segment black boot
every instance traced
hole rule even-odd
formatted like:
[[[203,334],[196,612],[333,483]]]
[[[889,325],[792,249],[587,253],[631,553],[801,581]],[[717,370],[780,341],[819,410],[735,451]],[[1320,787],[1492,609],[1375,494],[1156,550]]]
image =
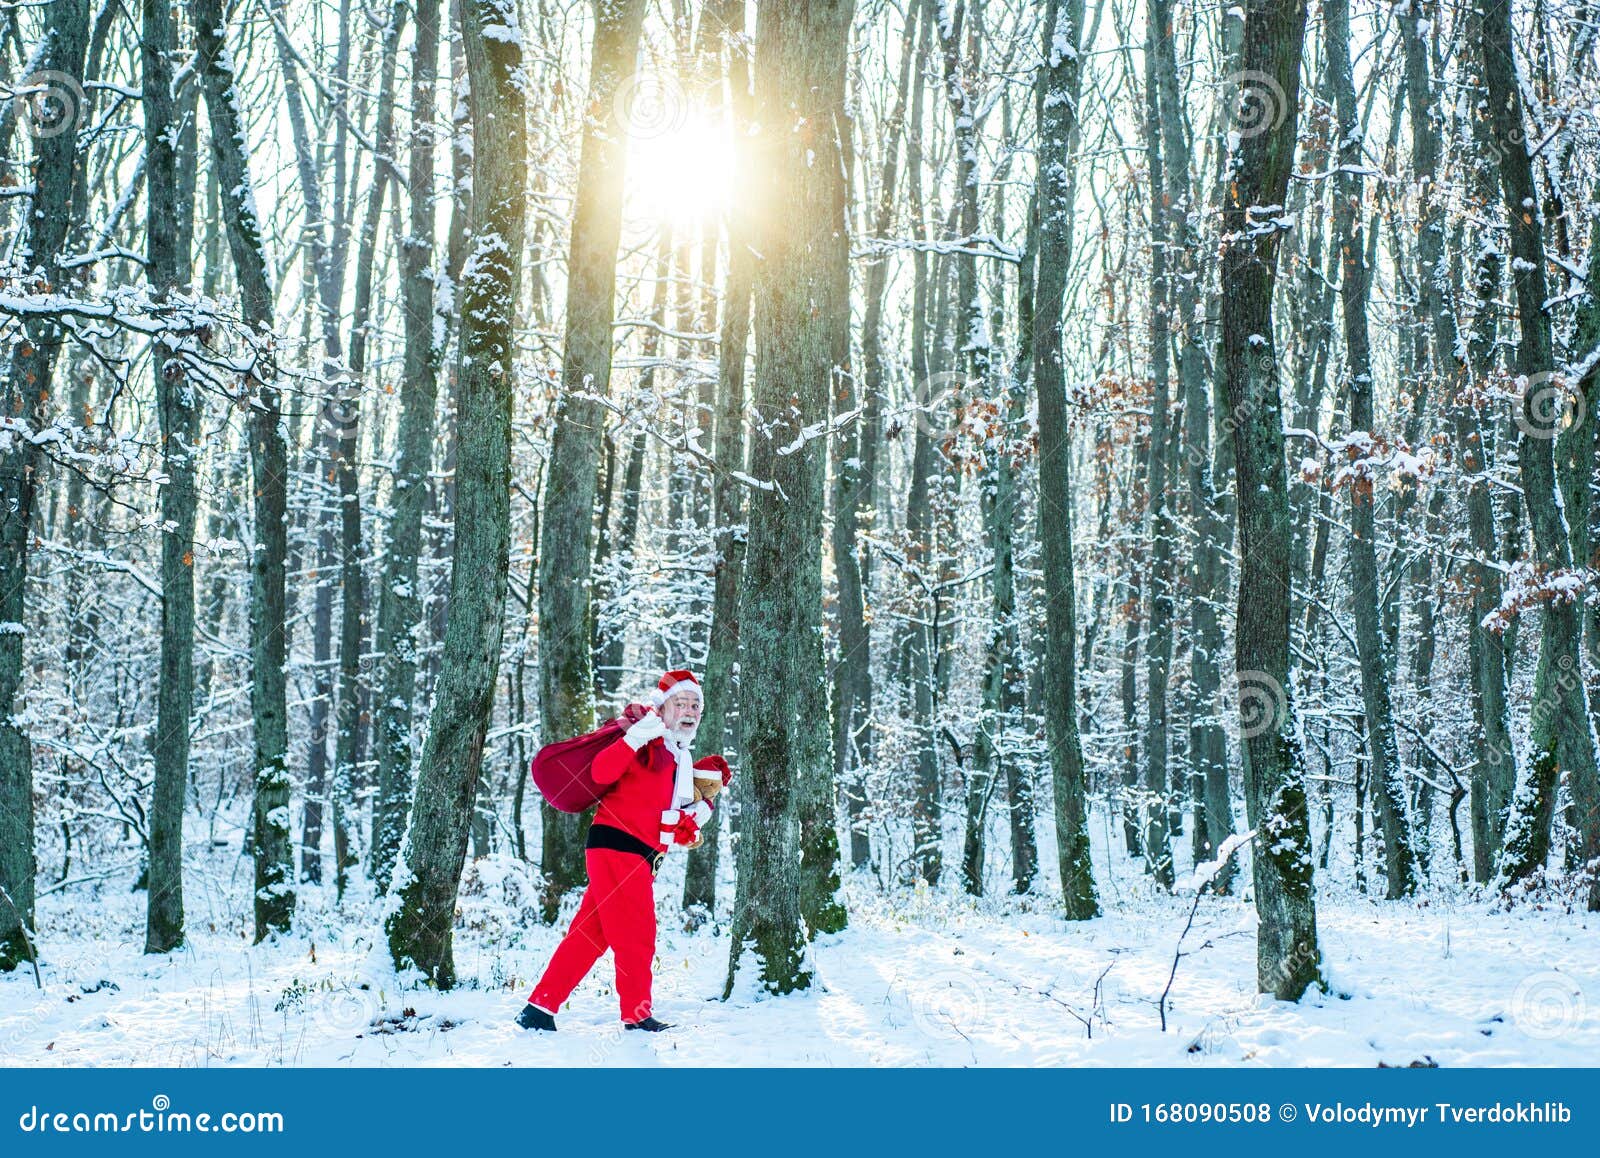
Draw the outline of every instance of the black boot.
[[[658,1032],[673,1028],[672,1024],[659,1021],[652,1016],[648,1016],[637,1022],[624,1022],[626,1028],[630,1030],[642,1030],[650,1032]]]
[[[553,1015],[529,1002],[516,1019],[518,1025],[525,1029],[555,1032],[557,1028]]]

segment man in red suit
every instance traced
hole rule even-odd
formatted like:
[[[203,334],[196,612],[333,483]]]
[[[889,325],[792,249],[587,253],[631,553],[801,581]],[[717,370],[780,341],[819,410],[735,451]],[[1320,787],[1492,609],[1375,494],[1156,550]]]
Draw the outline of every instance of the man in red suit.
[[[699,843],[699,829],[713,813],[710,800],[694,800],[694,775],[721,777],[724,786],[730,778],[727,762],[719,755],[693,762],[689,752],[704,705],[700,684],[688,670],[666,672],[651,697],[652,709],[596,757],[592,771],[596,782],[613,785],[602,796],[586,842],[585,858],[589,883],[573,923],[556,950],[517,1021],[525,1029],[555,1031],[554,1014],[609,946],[613,952],[622,1020],[628,1028],[659,1032],[671,1026],[651,1016],[651,989],[656,927],[653,880],[669,848],[693,847]]]

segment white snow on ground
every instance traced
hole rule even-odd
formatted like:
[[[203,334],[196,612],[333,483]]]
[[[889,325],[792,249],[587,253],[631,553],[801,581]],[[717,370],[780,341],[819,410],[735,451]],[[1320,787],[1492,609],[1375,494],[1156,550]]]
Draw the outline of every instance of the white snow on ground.
[[[1080,925],[1059,919],[1051,872],[1033,897],[965,898],[955,890],[959,854],[952,847],[944,886],[884,893],[870,877],[847,882],[850,928],[814,946],[815,985],[808,993],[761,997],[747,971],[723,1002],[729,941],[721,924],[685,933],[680,913],[681,862],[656,883],[662,920],[655,1012],[681,1028],[656,1036],[620,1030],[608,954],[574,995],[555,1035],[525,1033],[511,1022],[562,932],[534,920],[538,879],[510,858],[492,857],[468,867],[455,952],[462,985],[448,994],[399,982],[376,938],[375,902],[367,893],[334,907],[330,890],[306,889],[294,934],[252,947],[244,909],[250,867],[233,850],[198,847],[189,862],[190,945],[178,954],[143,956],[143,899],[123,876],[56,891],[39,903],[44,991],[25,969],[0,978],[0,1065],[358,1065],[856,1065],[1404,1065],[1427,1058],[1442,1065],[1593,1065],[1600,1061],[1600,919],[1561,905],[1502,909],[1455,886],[1438,887],[1416,902],[1385,902],[1324,881],[1319,887],[1319,926],[1331,991],[1289,1005],[1256,995],[1254,909],[1241,898],[1203,897],[1171,990],[1165,1034],[1156,1010],[1193,897],[1160,895],[1120,849],[1111,854],[1102,817],[1093,849],[1106,916]],[[993,873],[1005,871],[1003,838],[990,859]],[[724,917],[733,891],[726,879],[720,896]]]

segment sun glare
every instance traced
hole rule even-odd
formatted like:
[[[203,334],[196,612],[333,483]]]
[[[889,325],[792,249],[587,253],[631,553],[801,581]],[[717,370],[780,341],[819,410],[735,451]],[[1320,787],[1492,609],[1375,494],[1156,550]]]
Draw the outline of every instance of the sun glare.
[[[631,209],[638,215],[681,223],[720,213],[731,203],[733,172],[731,140],[726,128],[695,111],[686,109],[661,124],[650,122],[630,128],[628,151],[628,179]]]

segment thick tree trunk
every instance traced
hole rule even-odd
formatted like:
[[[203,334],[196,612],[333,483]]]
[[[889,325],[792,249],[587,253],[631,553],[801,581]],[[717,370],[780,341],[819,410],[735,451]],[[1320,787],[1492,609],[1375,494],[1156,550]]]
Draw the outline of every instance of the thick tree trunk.
[[[516,354],[513,334],[526,216],[525,74],[520,28],[502,0],[463,0],[462,25],[475,129],[471,223],[472,249],[462,276],[456,526],[448,621],[435,703],[422,755],[401,873],[393,886],[397,894],[385,924],[389,947],[397,967],[416,966],[441,988],[454,985],[453,936],[454,913],[497,678],[503,632],[510,545],[510,442]]]
[[[1477,0],[1481,23],[1483,68],[1508,226],[1520,332],[1514,368],[1525,381],[1518,424],[1522,429],[1518,453],[1520,476],[1542,582],[1558,581],[1571,572],[1570,534],[1559,495],[1552,444],[1566,411],[1563,397],[1552,406],[1552,354],[1542,217],[1538,205],[1515,60],[1509,0]],[[1582,863],[1600,859],[1600,787],[1597,783],[1595,747],[1579,660],[1582,608],[1562,590],[1542,590],[1540,650],[1535,674],[1527,775],[1518,789],[1506,835],[1501,877],[1507,884],[1525,880],[1542,868],[1548,855],[1558,773],[1565,769],[1581,826]],[[1589,880],[1587,908],[1600,911],[1600,873]]]
[[[1290,686],[1290,576],[1293,571],[1284,439],[1272,333],[1272,295],[1280,231],[1272,221],[1282,205],[1295,150],[1300,69],[1306,13],[1304,0],[1248,0],[1242,62],[1249,82],[1240,99],[1259,104],[1260,121],[1232,153],[1223,221],[1221,336],[1217,362],[1230,410],[1240,420],[1233,436],[1238,502],[1240,571],[1236,645],[1248,820],[1256,832],[1252,861],[1258,922],[1258,987],[1284,1000],[1297,1000],[1319,977],[1312,857],[1303,770]]]
[[[1042,42],[1044,64],[1038,83],[1036,113],[1042,162],[1038,167],[1038,272],[1033,346],[1035,383],[1038,393],[1039,485],[1039,535],[1043,550],[1043,580],[1046,617],[1045,662],[1045,719],[1053,782],[1059,870],[1065,915],[1075,921],[1099,915],[1087,829],[1086,774],[1077,723],[1075,596],[1072,539],[1071,441],[1067,407],[1062,333],[1064,301],[1071,254],[1074,161],[1072,155],[1082,68],[1080,48],[1084,0],[1047,0]]]
[[[823,813],[803,814],[801,777],[827,777],[833,759],[821,635],[822,583],[820,552],[795,557],[792,544],[821,542],[826,445],[801,431],[826,419],[848,327],[848,230],[844,212],[841,137],[850,131],[844,112],[844,82],[852,4],[847,0],[776,0],[762,8],[756,43],[756,135],[751,138],[754,248],[762,255],[754,282],[755,408],[771,425],[753,440],[750,474],[773,487],[752,492],[740,611],[742,719],[748,816],[740,828],[738,882],[727,990],[748,948],[762,988],[780,993],[810,986],[811,976],[803,961],[804,923],[819,932],[844,916],[828,886],[825,843],[837,854],[831,790]]]
[[[708,751],[722,751],[736,767],[739,743],[735,722],[740,693],[736,672],[739,652],[739,595],[745,547],[742,487],[730,472],[743,469],[745,452],[744,419],[746,361],[749,345],[751,297],[756,262],[749,223],[741,212],[742,201],[736,198],[729,222],[729,268],[724,297],[713,443],[713,453],[720,468],[713,481],[715,568],[710,635],[704,680],[708,695],[699,735]],[[738,141],[744,141],[753,114],[749,57],[742,18],[719,8],[717,33],[725,39],[734,130]],[[682,901],[684,909],[714,912],[724,810],[720,808],[702,830],[702,845],[688,863]],[[742,147],[735,161],[744,173]],[[634,479],[635,505],[638,481]]]
[[[412,723],[416,694],[417,638],[422,622],[418,564],[433,448],[438,369],[444,352],[436,337],[433,255],[434,128],[428,117],[434,106],[439,46],[440,0],[419,0],[411,79],[412,119],[408,163],[409,226],[399,243],[404,352],[396,469],[393,476],[388,542],[379,597],[376,644],[380,667],[375,729],[379,783],[373,811],[371,871],[379,889],[387,890],[405,829],[412,782]]]
[[[607,395],[610,378],[616,263],[625,172],[626,133],[617,107],[619,91],[634,70],[646,0],[604,0],[597,4],[588,98],[571,235],[561,398],[549,455],[539,573],[541,735],[546,743],[586,732],[594,727],[593,681],[590,633],[594,503],[604,413],[598,403],[582,395]],[[583,818],[544,810],[543,870],[546,884],[543,910],[546,921],[555,921],[562,897],[583,884]]]
[[[1517,781],[1516,749],[1510,729],[1508,703],[1509,688],[1508,633],[1491,631],[1485,624],[1500,605],[1502,594],[1501,552],[1490,474],[1494,461],[1496,423],[1462,398],[1453,409],[1454,433],[1460,468],[1467,477],[1465,500],[1472,557],[1467,570],[1472,596],[1468,612],[1468,656],[1475,735],[1469,735],[1469,750],[1474,753],[1469,792],[1469,821],[1472,834],[1474,880],[1486,884],[1493,878]],[[1495,304],[1499,297],[1503,264],[1500,246],[1492,241],[1488,228],[1482,226],[1471,281],[1476,313],[1468,346],[1468,369],[1474,381],[1484,381],[1494,368],[1498,321]],[[1464,13],[1464,82],[1472,96],[1468,112],[1473,149],[1481,156],[1490,156],[1494,147],[1493,128],[1486,110],[1477,107],[1487,100],[1482,74],[1482,45],[1481,16],[1474,5]],[[1472,165],[1471,188],[1475,203],[1491,204],[1497,191],[1499,179],[1492,166]]]
[[[788,152],[789,164],[803,159],[807,170],[801,197],[814,208],[813,233],[803,242],[810,290],[805,337],[800,338],[801,351],[811,342],[831,341],[832,351],[823,385],[824,419],[854,407],[850,328],[850,180],[854,129],[846,102],[846,71],[853,0],[843,0],[836,12],[815,15],[823,41],[813,59],[799,68],[809,77],[810,111],[803,115],[817,124],[821,144],[806,141],[809,152]],[[813,623],[790,641],[797,673],[815,672],[816,685],[799,684],[792,702],[799,712],[796,806],[800,825],[800,906],[809,936],[842,931],[848,920],[841,898],[835,739],[828,722],[831,702],[824,649],[824,599],[820,560],[801,577],[797,606]],[[817,442],[799,453],[816,452],[799,481],[810,488],[814,470],[817,513],[824,511],[829,445]],[[858,445],[860,426],[852,424],[847,434],[829,438],[835,452]],[[808,365],[808,361],[788,362],[789,353],[778,353],[775,364]],[[775,337],[785,332],[798,318],[779,321]],[[792,541],[822,543],[820,520],[814,537]],[[773,414],[770,388],[760,412]],[[774,313],[800,309],[797,302],[778,306]],[[811,369],[822,370],[820,349]]]
[[[904,521],[907,556],[904,570],[910,586],[909,612],[897,650],[903,659],[917,762],[915,770],[910,867],[931,886],[942,872],[942,802],[938,760],[933,733],[934,676],[930,630],[931,605],[927,597],[933,552],[930,495],[935,451],[933,441],[938,389],[930,365],[930,289],[932,260],[920,245],[928,240],[923,188],[923,162],[919,133],[914,156],[908,157],[907,188],[913,238],[920,244],[913,252],[910,358],[914,431],[911,467]],[[913,71],[910,124],[921,125],[932,38],[931,3],[922,3]]]
[[[1363,142],[1349,55],[1349,0],[1324,0],[1325,65],[1332,70],[1338,162],[1334,200],[1334,243],[1341,256],[1341,286],[1351,438],[1348,452],[1354,462],[1348,478],[1351,514],[1350,554],[1352,611],[1361,673],[1362,694],[1379,819],[1382,826],[1388,896],[1392,899],[1412,894],[1417,882],[1405,787],[1402,781],[1391,696],[1389,648],[1380,628],[1374,496],[1382,466],[1375,461],[1373,383],[1367,321],[1370,273],[1365,260]]]
[[[1168,783],[1168,676],[1173,646],[1173,580],[1172,549],[1175,530],[1167,505],[1171,441],[1177,433],[1169,428],[1171,288],[1169,270],[1168,214],[1163,211],[1167,190],[1164,168],[1157,41],[1165,35],[1160,8],[1153,3],[1147,11],[1145,66],[1146,92],[1146,152],[1151,188],[1151,258],[1148,338],[1152,393],[1149,441],[1146,462],[1149,610],[1147,649],[1147,711],[1144,748],[1144,807],[1142,845],[1147,867],[1158,885],[1170,890],[1174,882],[1173,856],[1167,819],[1173,800]]]
[[[37,442],[12,434],[0,454],[0,642],[0,891],[0,972],[32,958],[27,930],[33,926],[36,868],[31,740],[16,714],[24,662],[27,574],[32,516],[43,462]],[[42,117],[35,138],[34,193],[26,226],[26,241],[19,251],[28,255],[29,273],[47,286],[60,286],[69,275],[57,266],[70,223],[67,207],[78,157],[75,119],[79,111],[69,95],[57,114],[67,119],[59,124]],[[54,364],[63,339],[59,326],[46,318],[25,322],[22,339],[11,347],[5,383],[4,415],[32,426],[45,423]],[[41,70],[79,77],[83,74],[89,27],[88,0],[59,0],[44,11],[43,41],[33,57]]]
[[[248,430],[251,451],[255,515],[251,602],[252,711],[254,727],[254,802],[251,828],[255,866],[255,940],[288,928],[294,914],[293,855],[288,809],[291,783],[287,768],[286,654],[287,456],[279,389],[264,360],[251,373],[254,387]],[[201,83],[205,94],[225,225],[238,283],[244,320],[257,341],[267,341],[273,329],[273,297],[247,159],[248,153],[220,0],[195,0],[190,9],[196,33]]]
[[[163,491],[161,654],[156,733],[153,748],[155,779],[150,818],[146,952],[169,952],[184,940],[183,851],[182,828],[189,763],[189,731],[194,689],[193,647],[195,595],[193,546],[197,504],[196,462],[199,452],[200,394],[184,375],[182,363],[171,355],[177,342],[158,338],[152,350],[153,373],[162,426],[164,467],[168,481]],[[171,9],[165,0],[144,0],[142,19],[143,110],[146,154],[148,279],[158,300],[183,287],[189,276],[188,240],[192,230],[180,227],[180,215],[193,216],[193,200],[180,198],[172,59],[175,41]]]

